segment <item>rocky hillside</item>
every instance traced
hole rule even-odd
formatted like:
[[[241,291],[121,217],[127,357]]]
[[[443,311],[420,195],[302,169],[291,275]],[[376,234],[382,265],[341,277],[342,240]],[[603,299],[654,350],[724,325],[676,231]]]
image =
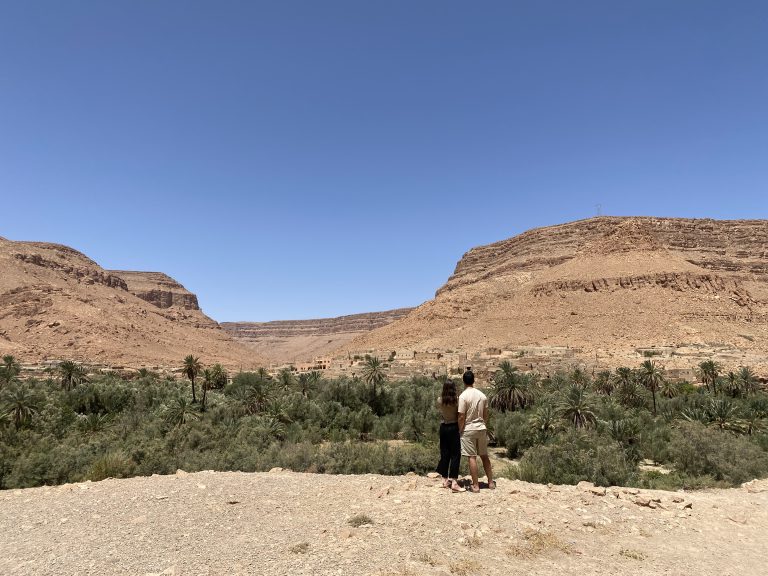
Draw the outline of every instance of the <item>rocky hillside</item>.
[[[220,324],[234,339],[250,347],[259,354],[279,362],[309,361],[315,357],[324,355],[344,345],[356,337],[391,323],[407,315],[412,309],[407,307],[383,312],[365,313],[322,319],[262,322],[227,322]]]
[[[544,486],[500,479],[495,490],[482,489],[479,494],[453,493],[440,487],[440,480],[411,476],[402,477],[300,474],[277,470],[271,473],[207,472],[115,480],[0,492],[0,531],[0,574],[33,576],[94,574],[135,575],[230,574],[319,575],[493,575],[610,574],[632,576],[715,574],[754,576],[765,574],[765,535],[768,528],[768,482],[758,480],[738,489],[688,493],[581,486]]]
[[[423,349],[480,351],[492,347],[504,349],[517,346],[568,346],[578,350],[582,358],[613,366],[637,360],[639,348],[665,347],[669,365],[690,363],[715,350],[726,364],[768,365],[768,220],[730,221],[682,219],[601,217],[529,231],[513,238],[469,251],[459,262],[454,273],[432,300],[415,309],[407,317],[350,342],[349,349],[367,348],[385,350],[399,346]]]
[[[23,363],[68,359],[114,366],[177,366],[186,353],[199,355],[204,362],[221,362],[230,366],[252,365],[259,361],[255,354],[236,343],[199,309],[196,297],[165,274],[109,271],[76,250],[61,245],[0,239],[0,354],[15,354]]]
[[[174,279],[161,272],[117,271],[109,271],[127,282],[127,289],[133,294],[155,306],[164,309],[174,307],[190,310],[200,310],[196,295],[190,292]]]

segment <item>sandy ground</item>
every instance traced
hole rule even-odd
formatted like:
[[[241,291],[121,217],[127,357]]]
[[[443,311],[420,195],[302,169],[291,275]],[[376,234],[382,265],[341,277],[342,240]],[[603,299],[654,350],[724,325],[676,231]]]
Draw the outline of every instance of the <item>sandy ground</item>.
[[[588,486],[542,486],[500,479],[497,490],[453,494],[439,486],[439,480],[413,476],[398,477],[313,475],[278,471],[270,473],[202,473],[117,480],[1,492],[0,500],[0,575],[128,574],[268,574],[272,575],[353,574],[370,575],[575,574],[671,574],[764,575],[768,569],[768,480],[740,489],[687,493],[608,488],[606,495]],[[362,513],[373,523],[354,528],[349,520]]]

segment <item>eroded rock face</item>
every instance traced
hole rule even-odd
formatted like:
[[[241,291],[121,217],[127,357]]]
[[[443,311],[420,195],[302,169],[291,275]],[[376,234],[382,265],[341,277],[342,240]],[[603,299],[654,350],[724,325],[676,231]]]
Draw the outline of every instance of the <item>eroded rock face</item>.
[[[187,310],[200,310],[197,297],[174,279],[164,273],[158,272],[124,271],[110,271],[127,282],[127,290],[142,299],[159,308],[167,308],[176,307]]]
[[[277,362],[287,362],[308,361],[316,357],[326,355],[347,343],[356,337],[389,324],[407,315],[413,309],[403,308],[388,311],[350,315],[334,318],[289,321],[255,322],[225,322],[220,326],[236,340],[248,346],[261,355],[268,357]]]
[[[271,337],[289,338],[299,336],[320,336],[343,333],[363,333],[386,325],[407,315],[413,308],[403,308],[388,311],[357,314],[333,318],[261,322],[225,322],[220,324],[223,328],[237,338],[244,339]]]
[[[54,362],[66,359],[95,364],[117,366],[177,367],[186,354],[194,354],[207,364],[218,362],[232,367],[264,365],[264,361],[251,351],[239,345],[199,309],[196,297],[173,279],[161,273],[122,273],[106,270],[77,250],[56,244],[0,240],[0,355],[13,354],[25,363]]]
[[[82,266],[74,265],[68,262],[59,261],[45,257],[39,253],[22,253],[13,254],[14,258],[23,262],[44,268],[48,268],[66,274],[77,280],[87,283],[98,283],[109,287],[127,290],[127,284],[123,279],[115,275],[108,273],[100,269],[94,262],[94,266]]]
[[[488,349],[510,350],[520,347],[543,349],[554,346],[569,350],[569,362],[609,368],[643,361],[638,349],[668,347],[665,367],[685,370],[709,356],[730,368],[747,365],[768,371],[768,220],[727,221],[639,217],[601,217],[528,231],[509,239],[469,250],[458,263],[453,274],[433,298],[397,321],[354,339],[343,350],[455,350],[476,354]]]
[[[768,220],[724,220],[635,217],[599,217],[555,226],[533,229],[512,238],[470,250],[459,261],[453,274],[436,294],[499,275],[515,272],[531,272],[553,267],[568,261],[592,247],[602,251],[608,250],[629,252],[641,249],[665,249],[693,265],[716,272],[724,272],[758,277],[768,283]]]

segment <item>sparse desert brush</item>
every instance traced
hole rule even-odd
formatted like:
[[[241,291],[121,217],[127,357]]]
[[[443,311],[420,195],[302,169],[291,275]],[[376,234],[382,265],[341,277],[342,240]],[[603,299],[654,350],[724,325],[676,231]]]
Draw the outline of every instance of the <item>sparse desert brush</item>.
[[[642,561],[646,559],[646,555],[643,552],[631,549],[621,549],[619,553],[622,556],[635,560]]]
[[[566,553],[570,552],[570,546],[553,533],[546,531],[541,531],[529,529],[524,532],[522,536],[522,541],[514,544],[508,549],[507,554],[515,558],[530,559],[545,553],[555,551]]]
[[[348,519],[348,523],[352,526],[356,528],[365,525],[371,525],[374,523],[372,518],[366,514],[361,513],[355,515]]]
[[[468,559],[463,559],[450,565],[450,573],[456,576],[470,576],[480,571],[481,565],[477,561]]]
[[[425,552],[420,552],[414,557],[418,561],[427,564],[431,566],[436,566],[437,562],[429,553]]]
[[[290,547],[289,550],[291,553],[298,554],[304,554],[308,552],[309,548],[309,542],[300,542]]]
[[[134,467],[133,463],[124,453],[118,452],[113,452],[105,455],[94,462],[89,471],[87,478],[93,481],[103,480],[107,478],[120,478],[130,476]]]

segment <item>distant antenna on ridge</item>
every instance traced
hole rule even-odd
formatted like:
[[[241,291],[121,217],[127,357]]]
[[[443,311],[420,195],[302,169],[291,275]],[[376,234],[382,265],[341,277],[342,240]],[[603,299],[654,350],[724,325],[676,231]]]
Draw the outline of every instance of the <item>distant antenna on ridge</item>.
[[[598,216],[598,217],[602,215],[602,206],[601,204],[597,204],[595,205],[596,211],[596,216]]]

